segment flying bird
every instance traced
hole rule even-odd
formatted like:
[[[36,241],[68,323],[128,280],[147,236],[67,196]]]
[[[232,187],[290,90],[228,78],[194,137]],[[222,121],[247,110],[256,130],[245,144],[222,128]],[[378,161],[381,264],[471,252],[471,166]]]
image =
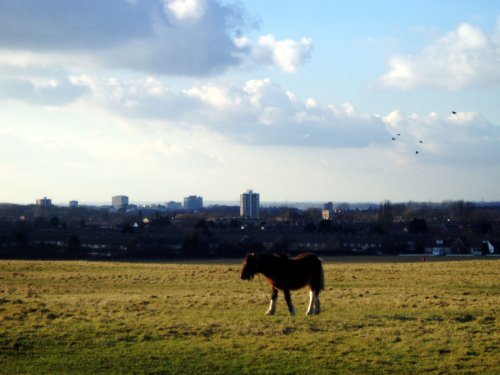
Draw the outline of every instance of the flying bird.
[[[457,112],[456,111],[452,111],[452,114],[455,115],[456,115]]]
[[[392,140],[395,141],[395,137],[392,137]]]
[[[419,154],[419,151],[417,150],[414,152],[417,154]]]
[[[423,141],[421,140],[419,140],[419,143],[423,144]]]

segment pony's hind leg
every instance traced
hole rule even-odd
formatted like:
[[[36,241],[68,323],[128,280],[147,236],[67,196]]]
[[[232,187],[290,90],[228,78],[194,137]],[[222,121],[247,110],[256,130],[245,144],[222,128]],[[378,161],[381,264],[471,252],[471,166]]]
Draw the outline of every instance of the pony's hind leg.
[[[286,289],[283,290],[285,297],[285,299],[287,303],[290,314],[293,316],[296,314],[295,309],[292,303],[291,299],[290,290]]]
[[[314,292],[315,296],[315,313],[316,315],[320,314],[321,310],[321,305],[319,297],[320,291],[318,290]]]
[[[266,313],[266,315],[274,315],[276,311],[276,304],[278,296],[278,289],[274,288],[272,290],[272,294],[269,308]]]
[[[315,314],[316,308],[316,299],[315,292],[311,289],[309,293],[310,299],[309,305],[308,308],[306,315],[311,315]]]

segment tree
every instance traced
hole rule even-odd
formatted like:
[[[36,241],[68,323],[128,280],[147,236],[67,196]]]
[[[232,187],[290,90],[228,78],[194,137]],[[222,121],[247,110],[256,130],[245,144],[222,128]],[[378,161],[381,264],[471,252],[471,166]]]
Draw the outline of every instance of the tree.
[[[382,235],[384,234],[384,230],[380,223],[376,223],[372,225],[369,230],[369,233],[373,235]]]
[[[425,219],[421,218],[414,218],[410,223],[408,227],[408,229],[409,233],[413,234],[417,234],[421,233],[422,234],[427,233],[428,229]]]
[[[308,233],[312,233],[316,231],[316,225],[312,222],[308,222],[304,227],[304,232]]]
[[[201,234],[205,236],[210,236],[210,232],[209,227],[206,220],[204,219],[200,219],[196,225],[195,228],[196,230],[200,231]]]
[[[322,233],[326,233],[331,231],[332,229],[332,224],[330,220],[326,220],[324,219],[319,222],[318,231],[318,232]]]
[[[273,244],[272,247],[272,251],[275,252],[281,253],[285,253],[289,251],[290,243],[287,237],[281,236],[283,237],[279,237]]]
[[[167,216],[162,216],[157,213],[156,212],[154,219],[150,222],[151,227],[157,230],[165,229],[171,225],[171,221],[169,217]]]
[[[315,208],[308,208],[304,213],[304,217],[305,219],[310,221],[314,221],[321,217],[321,212],[319,209]]]
[[[57,216],[53,216],[50,220],[49,226],[52,228],[58,228],[60,225],[60,220]]]
[[[23,248],[27,247],[28,243],[28,240],[27,235],[25,232],[21,232],[21,231],[16,234],[16,238],[19,246],[22,248]]]
[[[122,233],[125,234],[134,234],[135,232],[134,227],[129,223],[124,223],[123,227],[122,228]]]
[[[489,247],[487,242],[483,242],[481,246],[481,254],[483,255],[488,254],[489,250]]]
[[[182,236],[182,248],[185,255],[189,257],[200,257],[207,256],[209,251],[208,245],[207,238],[202,228],[198,228],[196,229],[189,229],[184,232]]]
[[[351,210],[350,209],[350,205],[347,203],[342,203],[337,207],[339,208],[337,208],[339,212],[343,212]]]
[[[378,222],[381,226],[383,229],[385,233],[389,233],[391,229],[393,222],[394,218],[393,213],[392,206],[391,202],[387,200],[382,204],[380,205],[378,217]]]
[[[79,252],[80,250],[81,242],[78,236],[74,234],[73,234],[69,237],[67,246],[68,248],[68,252],[71,254],[75,254]]]
[[[182,237],[182,245],[183,251],[186,256],[195,257],[204,257],[209,255],[209,248],[208,239],[211,235],[209,225],[205,219],[200,219],[197,223],[194,228],[185,230]]]
[[[492,232],[493,229],[490,223],[487,221],[483,219],[484,220],[481,220],[478,226],[478,232],[482,235],[486,235]]]
[[[457,201],[444,201],[442,204],[443,209],[448,212],[448,216],[452,217],[456,220],[463,220],[467,221],[469,217],[473,211],[475,207],[474,203],[470,202],[465,202],[462,200]]]

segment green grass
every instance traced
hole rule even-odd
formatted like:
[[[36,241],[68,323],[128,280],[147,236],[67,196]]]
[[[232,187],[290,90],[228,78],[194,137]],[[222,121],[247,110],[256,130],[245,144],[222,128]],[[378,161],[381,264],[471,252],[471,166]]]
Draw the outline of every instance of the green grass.
[[[326,290],[321,294],[323,311],[320,316],[305,317],[309,294],[304,290],[291,293],[298,315],[289,317],[283,297],[279,296],[277,316],[264,316],[270,294],[264,281],[243,282],[239,279],[241,266],[238,262],[176,263],[45,262],[41,261],[0,261],[0,374],[148,373],[322,374],[341,373],[500,373],[500,261],[496,260],[377,262],[366,260],[346,261],[334,258],[325,262]]]

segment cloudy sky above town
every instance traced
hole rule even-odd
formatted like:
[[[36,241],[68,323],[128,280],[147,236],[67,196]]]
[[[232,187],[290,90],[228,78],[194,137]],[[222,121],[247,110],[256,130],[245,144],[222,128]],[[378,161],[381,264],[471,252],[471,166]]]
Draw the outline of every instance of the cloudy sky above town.
[[[131,203],[178,201],[189,195],[201,195],[205,201],[238,201],[239,194],[250,188],[261,194],[261,201],[295,202],[300,201],[380,202],[387,201],[500,200],[500,3],[488,0],[359,1],[217,0],[3,0],[0,5],[0,202],[31,203],[44,195],[56,202],[110,202],[113,195],[128,194]]]

